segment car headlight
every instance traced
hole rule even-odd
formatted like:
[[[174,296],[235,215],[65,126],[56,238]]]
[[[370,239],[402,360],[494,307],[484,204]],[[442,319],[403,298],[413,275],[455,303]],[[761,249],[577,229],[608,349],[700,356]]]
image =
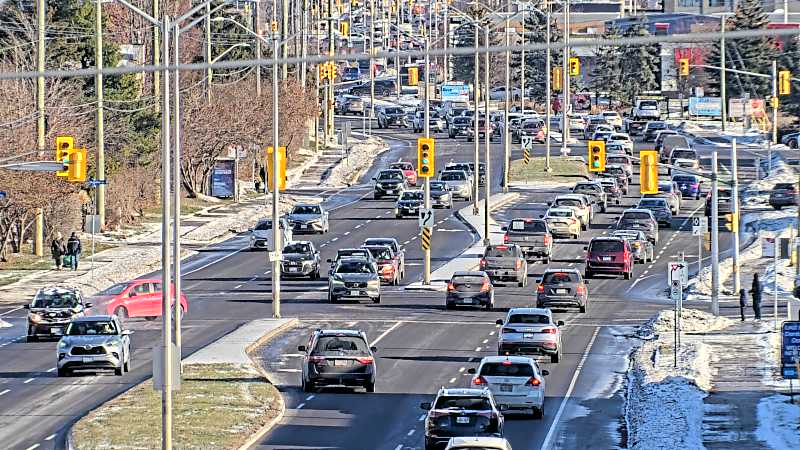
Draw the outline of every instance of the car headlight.
[[[29,316],[30,321],[34,323],[38,323],[42,321],[43,319],[40,314],[34,313],[30,313]]]
[[[332,284],[337,285],[343,285],[344,283],[344,281],[336,275],[333,275],[330,279]]]
[[[65,341],[61,341],[58,343],[58,347],[60,348],[64,348],[68,347],[68,343]]]
[[[372,287],[376,287],[380,286],[380,281],[377,279],[370,279],[372,280],[368,280],[368,286]]]

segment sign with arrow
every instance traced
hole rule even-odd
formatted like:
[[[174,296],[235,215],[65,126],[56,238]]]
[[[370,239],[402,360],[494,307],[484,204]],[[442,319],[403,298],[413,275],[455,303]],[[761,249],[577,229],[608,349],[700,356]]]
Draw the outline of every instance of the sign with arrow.
[[[419,214],[419,224],[420,228],[432,228],[434,223],[434,213],[432,209],[425,209],[421,208]]]
[[[677,282],[684,286],[688,285],[688,263],[681,261],[675,262],[668,262],[668,285],[672,285],[673,281]]]
[[[704,216],[693,216],[692,219],[692,236],[703,236],[708,228],[708,217]]]

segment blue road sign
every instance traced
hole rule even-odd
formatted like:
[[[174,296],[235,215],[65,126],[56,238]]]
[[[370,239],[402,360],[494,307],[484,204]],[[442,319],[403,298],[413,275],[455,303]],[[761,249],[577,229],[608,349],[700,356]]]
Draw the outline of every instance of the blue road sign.
[[[88,182],[89,185],[92,186],[106,185],[107,184],[107,180],[100,180],[90,179]]]
[[[798,379],[797,363],[800,358],[800,321],[787,321],[783,323],[782,329],[781,352],[781,371],[783,379]]]
[[[4,191],[0,191],[0,200],[5,199],[7,197],[7,193]]]

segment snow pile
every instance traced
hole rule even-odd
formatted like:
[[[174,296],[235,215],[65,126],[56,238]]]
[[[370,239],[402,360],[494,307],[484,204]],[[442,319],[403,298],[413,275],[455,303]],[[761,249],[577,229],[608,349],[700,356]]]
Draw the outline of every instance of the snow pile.
[[[781,395],[773,395],[760,400],[757,411],[757,415],[759,424],[756,430],[756,437],[760,440],[766,442],[769,447],[776,450],[800,449],[800,405],[790,403],[789,397]]]
[[[682,332],[704,332],[720,330],[733,324],[733,320],[720,316],[718,317],[700,310],[690,309],[684,308],[681,315],[680,324]],[[638,333],[640,336],[655,335],[662,333],[672,333],[675,327],[674,322],[674,310],[663,310],[653,317],[640,327]]]
[[[3,320],[4,319],[0,319],[0,328],[8,328],[12,327],[12,324]]]
[[[329,171],[327,178],[320,184],[325,187],[340,187],[347,186],[353,183],[372,165],[375,158],[380,154],[389,149],[389,146],[384,143],[382,139],[375,137],[371,137],[352,146],[348,156],[342,160]]]
[[[770,192],[777,183],[797,183],[797,175],[793,168],[781,160],[777,160],[773,165],[772,169],[767,177],[749,184],[742,192],[741,201],[741,206],[752,205],[767,205]]]

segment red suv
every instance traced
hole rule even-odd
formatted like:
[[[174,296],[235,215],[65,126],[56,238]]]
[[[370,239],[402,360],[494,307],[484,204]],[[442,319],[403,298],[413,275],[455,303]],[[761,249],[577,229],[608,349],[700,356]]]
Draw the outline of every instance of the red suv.
[[[592,277],[595,273],[618,274],[622,274],[624,279],[628,280],[632,277],[633,265],[633,255],[632,250],[628,241],[624,239],[616,237],[595,237],[590,242],[589,246],[585,247],[586,253],[584,278],[587,279]]]
[[[418,176],[416,171],[411,163],[407,162],[398,161],[398,162],[391,164],[389,168],[392,169],[398,169],[402,171],[408,183],[413,186],[416,186],[418,181]]]
[[[98,309],[105,308],[105,313],[117,315],[121,319],[136,317],[144,317],[150,320],[162,316],[161,279],[138,279],[116,284],[94,296],[95,304]],[[182,314],[188,313],[188,303],[185,295],[181,292],[180,299]],[[174,295],[174,285],[172,291]]]

